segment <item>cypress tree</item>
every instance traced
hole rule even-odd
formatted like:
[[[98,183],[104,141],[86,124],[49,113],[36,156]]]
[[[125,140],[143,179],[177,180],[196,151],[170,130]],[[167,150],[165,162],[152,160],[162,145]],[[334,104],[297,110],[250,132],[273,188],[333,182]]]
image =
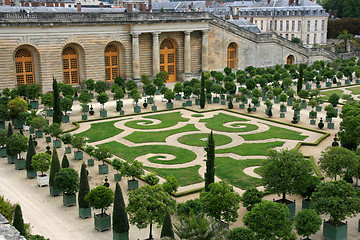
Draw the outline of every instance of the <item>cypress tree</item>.
[[[9,121],[8,126],[7,139],[9,139],[9,137],[13,134],[13,130],[12,125]],[[8,156],[10,156],[10,152],[8,147],[6,150]]]
[[[56,148],[54,147],[53,149],[51,165],[50,170],[49,182],[49,186],[55,187],[54,186],[54,181],[56,173],[61,169],[60,164]]]
[[[298,93],[302,90],[303,84],[303,76],[304,68],[308,67],[307,66],[306,64],[300,64],[299,69],[299,75],[297,85],[297,93]]]
[[[23,218],[21,209],[20,205],[17,204],[15,208],[15,212],[14,216],[13,225],[20,233],[20,235],[25,236],[26,236],[26,233]]]
[[[61,124],[61,116],[60,101],[58,85],[56,80],[53,76],[53,92],[54,102],[53,106],[54,110],[53,115],[53,123],[57,123]]]
[[[21,128],[19,132],[20,132],[20,134],[24,135],[23,130]]]
[[[87,171],[86,168],[86,164],[84,163],[82,163],[80,175],[80,180],[78,198],[78,203],[79,207],[85,209],[85,208],[89,208],[89,205],[87,201],[85,201],[85,195],[89,193],[90,189],[88,181]]]
[[[205,148],[207,160],[206,158],[206,163],[205,182],[205,191],[209,191],[209,185],[212,183],[214,183],[215,167],[215,154],[214,149],[215,151],[215,146],[212,130],[208,138],[207,145]]]
[[[161,238],[166,237],[173,239],[174,239],[174,234],[171,219],[171,217],[168,211],[166,211],[166,215],[165,216],[164,221],[161,232]]]
[[[114,198],[113,217],[113,231],[117,233],[124,233],[129,232],[129,225],[128,218],[127,214],[125,210],[125,205],[122,193],[122,191],[119,184],[117,183],[116,182],[116,186]]]
[[[32,157],[37,154],[36,153],[34,143],[31,135],[30,134],[29,140],[27,152],[26,159],[26,165],[25,167],[27,171],[34,171],[32,164]]]
[[[200,105],[201,109],[204,109],[205,105],[205,77],[203,72],[202,71],[201,81],[201,85],[200,100]]]
[[[66,155],[65,153],[62,159],[61,167],[64,168],[68,168],[70,166],[69,163],[68,159]]]

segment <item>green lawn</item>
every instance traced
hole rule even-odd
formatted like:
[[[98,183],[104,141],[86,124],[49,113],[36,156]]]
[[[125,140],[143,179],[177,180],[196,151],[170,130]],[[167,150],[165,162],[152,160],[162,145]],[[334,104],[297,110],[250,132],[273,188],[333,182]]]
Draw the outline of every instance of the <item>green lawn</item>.
[[[99,145],[100,146],[107,147],[110,151],[112,153],[117,156],[126,160],[132,160],[140,156],[152,153],[161,155],[162,154],[170,154],[175,156],[176,158],[172,160],[162,160],[159,157],[151,159],[151,162],[156,163],[169,165],[174,164],[179,164],[188,162],[192,161],[196,159],[196,154],[189,150],[177,147],[166,145],[150,145],[134,147],[129,147],[125,145],[115,141],[110,142]]]
[[[243,132],[252,131],[258,129],[258,126],[252,124],[244,123],[237,123],[232,125],[238,126],[242,125],[246,127],[242,128],[233,128],[222,126],[226,123],[230,122],[245,121],[249,121],[249,120],[242,118],[226,114],[220,113],[216,115],[215,114],[212,118],[206,119],[201,119],[200,122],[206,122],[206,127],[210,129],[219,131],[228,132]]]
[[[335,90],[322,91],[321,90],[320,95],[324,96],[324,97],[327,101],[328,99],[330,96],[330,95],[334,94],[338,94],[341,98],[343,95],[343,90],[337,89],[333,89]]]
[[[352,87],[350,88],[346,88],[346,89],[351,91],[352,93],[353,94],[357,94],[355,95],[360,94],[360,87]]]
[[[256,140],[263,140],[273,138],[285,139],[294,140],[303,140],[307,138],[307,136],[299,135],[302,133],[300,132],[299,132],[271,125],[267,125],[271,128],[270,129],[264,132],[254,134],[240,135],[242,137],[247,141]]]
[[[215,173],[217,177],[222,179],[235,186],[245,190],[248,187],[255,187],[260,186],[261,179],[256,178],[246,175],[243,171],[245,168],[253,166],[261,166],[264,160],[265,159],[255,159],[237,160],[227,157],[223,157],[221,158],[217,157],[215,161],[216,167]]]
[[[199,131],[195,126],[194,124],[187,124],[187,125],[181,128],[171,130],[152,132],[138,132],[136,131],[125,137],[125,139],[134,143],[138,143],[157,142],[165,142],[167,137],[171,136],[171,135],[184,132]]]
[[[200,133],[198,134],[191,134],[185,135],[179,138],[178,139],[179,142],[187,145],[194,146],[199,146],[203,147],[205,146],[207,141],[201,140],[202,139],[208,138],[209,134],[205,133]],[[214,134],[213,134],[215,145],[215,146],[219,146],[227,144],[233,141],[232,140],[230,137],[224,135]]]
[[[168,169],[150,168],[152,167],[144,167],[146,170],[151,171],[164,178],[165,178],[169,175],[173,175],[178,181],[180,186],[184,186],[193,184],[198,183],[204,181],[204,179],[199,175],[198,171],[200,167],[201,166],[198,165],[184,168]]]
[[[215,151],[216,155],[218,153],[232,153],[237,154],[243,156],[256,155],[260,155],[264,156],[267,155],[267,151],[270,149],[277,147],[281,147],[285,142],[281,141],[273,141],[275,142],[255,143],[244,143],[240,145],[231,148],[221,149],[216,149]]]
[[[114,136],[123,132],[123,130],[115,127],[113,123],[119,122],[119,120],[114,120],[116,121],[112,121],[96,123],[91,124],[91,128],[83,132],[77,134],[75,135],[87,137],[90,140],[87,142],[94,142],[106,139]]]
[[[190,116],[194,117],[204,117],[204,115],[202,114],[194,114]]]
[[[159,129],[174,126],[180,122],[186,122],[190,120],[187,118],[183,118],[180,113],[181,112],[172,112],[170,113],[164,113],[155,115],[147,116],[143,116],[143,118],[156,119],[161,121],[161,123],[152,125],[147,125],[152,123],[154,121],[150,120],[138,120],[130,121],[125,123],[125,126],[136,129]],[[140,125],[137,123],[145,123],[145,125]]]

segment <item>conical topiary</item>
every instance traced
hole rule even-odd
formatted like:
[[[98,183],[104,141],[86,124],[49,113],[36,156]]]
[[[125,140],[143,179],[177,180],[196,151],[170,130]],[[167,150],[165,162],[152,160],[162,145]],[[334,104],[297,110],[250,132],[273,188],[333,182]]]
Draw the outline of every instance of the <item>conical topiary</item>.
[[[85,195],[87,195],[89,193],[90,189],[88,181],[87,171],[86,168],[86,164],[84,163],[82,163],[80,175],[80,180],[78,198],[78,203],[79,207],[84,209],[90,207],[87,201],[85,201]]]
[[[36,155],[35,147],[33,141],[32,137],[30,134],[29,140],[27,153],[26,158],[26,165],[25,167],[27,171],[34,171],[32,164],[32,158],[35,154]]]
[[[20,235],[25,236],[26,236],[26,233],[23,218],[21,209],[20,205],[17,204],[15,208],[15,212],[14,216],[13,225],[20,233]]]
[[[174,239],[174,234],[171,219],[171,217],[168,211],[167,211],[165,216],[164,221],[161,232],[161,238],[167,237],[168,238]]]
[[[12,125],[9,121],[8,126],[7,139],[9,139],[9,138],[13,133]],[[10,156],[10,152],[8,146],[6,150],[8,156]]]
[[[65,153],[62,159],[61,167],[64,168],[68,168],[70,166],[69,163],[68,159],[66,155]]]
[[[51,164],[50,171],[49,182],[49,186],[55,187],[54,181],[56,173],[60,170],[60,164],[56,148],[54,146],[53,151]]]
[[[125,210],[125,205],[121,189],[119,184],[117,182],[116,184],[115,194],[114,198],[113,217],[113,231],[117,233],[125,233],[129,231],[129,225],[128,218],[127,214]]]
[[[53,110],[54,108],[53,117],[53,123],[61,123],[61,108],[60,104],[59,89],[57,82],[55,78],[53,78],[53,95],[54,99]]]

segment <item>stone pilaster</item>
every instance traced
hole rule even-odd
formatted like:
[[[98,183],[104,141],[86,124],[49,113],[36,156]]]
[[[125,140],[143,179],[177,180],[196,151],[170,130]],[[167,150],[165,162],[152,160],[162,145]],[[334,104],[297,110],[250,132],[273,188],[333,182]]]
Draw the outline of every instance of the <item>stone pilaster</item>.
[[[208,32],[209,31],[206,30],[202,31],[202,71],[208,71]]]
[[[160,32],[153,32],[153,57],[152,61],[153,65],[153,76],[160,72],[160,61],[159,44],[159,36]]]
[[[132,75],[134,80],[139,80],[140,78],[140,62],[139,43],[139,37],[140,33],[134,32],[132,34],[131,32],[132,38],[132,61],[133,73]]]
[[[184,46],[184,70],[185,74],[190,74],[191,72],[191,48],[190,37],[191,31],[185,31]]]

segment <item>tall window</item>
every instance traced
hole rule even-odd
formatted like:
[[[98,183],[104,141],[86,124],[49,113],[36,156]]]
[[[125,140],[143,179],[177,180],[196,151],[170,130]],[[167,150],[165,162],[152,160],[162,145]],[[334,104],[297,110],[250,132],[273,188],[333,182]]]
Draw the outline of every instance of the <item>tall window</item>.
[[[230,43],[228,47],[227,54],[227,67],[232,68],[230,69],[235,69],[236,55],[236,44],[234,43]]]
[[[274,29],[276,32],[277,28],[277,20],[275,20],[274,23]]]
[[[310,31],[310,21],[308,21],[307,24],[307,31]]]
[[[78,55],[76,51],[73,47],[66,47],[63,51],[62,57],[63,59],[63,65],[64,83],[67,84],[79,84],[79,80],[78,63]]]
[[[322,20],[321,30],[324,31],[325,21],[326,20]]]
[[[273,31],[273,25],[272,27],[273,22],[274,21],[270,20],[270,31]]]
[[[321,33],[321,43],[325,42],[324,41],[324,33]]]
[[[309,44],[310,38],[310,34],[307,34],[306,41],[307,44]]]
[[[298,31],[301,31],[301,21],[299,19],[298,24]]]
[[[317,34],[314,34],[314,43],[317,43]]]
[[[261,23],[261,30],[263,30],[263,21],[259,22]]]
[[[317,25],[318,21],[316,19],[315,21],[314,30],[317,31]]]
[[[295,31],[295,21],[292,21],[292,31]]]
[[[117,47],[113,45],[108,45],[105,49],[105,80],[108,81],[112,81],[117,77],[119,76],[119,56]]]
[[[33,60],[31,52],[25,49],[19,49],[15,54],[16,72],[17,84],[18,86],[24,84],[30,84],[34,83],[33,61]]]
[[[283,21],[280,21],[280,31],[283,31]]]
[[[289,21],[286,21],[286,31],[289,31]]]

